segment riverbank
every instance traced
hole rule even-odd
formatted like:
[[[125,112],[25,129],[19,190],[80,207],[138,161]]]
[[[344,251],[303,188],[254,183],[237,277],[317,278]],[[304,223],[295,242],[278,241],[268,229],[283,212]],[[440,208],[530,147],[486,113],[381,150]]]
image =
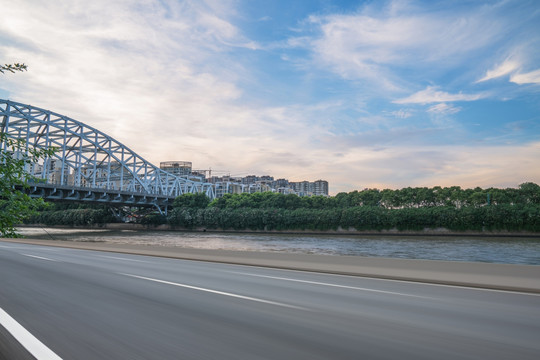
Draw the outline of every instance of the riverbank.
[[[215,262],[296,270],[399,280],[481,288],[536,293],[540,294],[540,265],[524,265],[422,260],[375,258],[356,256],[336,256],[297,254],[278,252],[263,252],[199,249],[164,246],[154,246],[137,244],[119,244],[50,240],[24,239],[0,239],[0,241],[15,243],[25,243],[45,246],[70,248],[172,258],[179,259]]]
[[[216,233],[263,234],[290,234],[313,235],[366,235],[411,236],[462,236],[485,237],[511,237],[540,238],[540,233],[529,232],[489,231],[452,231],[445,228],[426,228],[421,231],[414,231],[393,229],[387,230],[359,231],[353,228],[345,229],[312,231],[314,230],[243,230],[221,229],[211,229],[202,227],[190,229],[166,224],[158,225],[147,225],[132,223],[104,223],[106,224],[81,225],[75,225],[71,226],[61,225],[24,224],[23,227],[45,228],[74,229],[82,230],[83,229],[93,230],[97,229],[116,230],[157,231],[200,232]]]

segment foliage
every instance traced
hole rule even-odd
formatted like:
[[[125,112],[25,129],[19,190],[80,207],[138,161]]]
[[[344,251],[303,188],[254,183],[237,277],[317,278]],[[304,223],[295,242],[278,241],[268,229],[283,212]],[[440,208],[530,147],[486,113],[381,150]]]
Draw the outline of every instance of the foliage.
[[[167,219],[171,225],[189,229],[200,228],[246,230],[307,230],[318,231],[335,230],[339,228],[363,231],[376,231],[396,229],[404,231],[421,231],[426,228],[446,228],[453,231],[521,231],[540,232],[540,206],[531,204],[510,205],[505,204],[494,206],[457,208],[450,206],[392,209],[375,206],[360,206],[344,208],[324,209],[295,209],[225,208],[209,207],[205,209],[178,208],[171,211]]]
[[[210,202],[204,194],[185,194],[176,199],[168,217],[153,212],[142,218],[141,223],[151,225],[159,225],[167,222],[171,225],[187,229],[198,228],[267,231],[292,231],[296,230],[317,231],[352,229],[360,231],[378,231],[394,229],[405,231],[421,231],[426,228],[446,228],[453,231],[521,231],[540,232],[540,221],[539,186],[532,183],[525,183],[514,189],[462,189],[458,187],[444,188],[409,188],[398,190],[386,190],[369,189],[339,194],[333,197],[302,197],[272,193],[230,194]],[[111,214],[103,209],[80,209],[80,205],[55,204],[53,212],[48,211],[29,219],[34,222],[50,225],[84,225],[115,221]]]
[[[34,214],[26,220],[26,223],[42,224],[47,225],[64,225],[73,226],[78,225],[80,226],[116,222],[116,219],[112,213],[105,207],[99,208],[82,208],[62,210],[52,211],[46,211]]]
[[[304,208],[319,209],[323,209],[336,207],[336,203],[333,198],[324,196],[301,197],[294,194],[284,194],[268,192],[259,193],[225,194],[223,197],[215,199],[211,202],[209,206],[223,209],[227,208],[231,209],[248,208],[258,208],[263,209],[268,208],[291,209],[289,210]]]
[[[407,188],[396,190],[367,189],[348,193],[340,193],[333,197],[316,196],[312,197],[301,197],[268,192],[249,194],[229,194],[214,200],[206,207],[199,205],[191,207],[190,196],[175,202],[175,206],[168,216],[168,221],[171,225],[186,228],[270,230],[334,230],[339,228],[366,231],[397,229],[407,231],[420,231],[426,228],[445,228],[455,231],[540,231],[540,186],[533,183],[523,183],[516,189],[499,189],[463,189],[459,187]]]
[[[167,223],[167,218],[166,216],[156,212],[147,215],[141,218],[140,223],[144,225],[151,225],[155,226],[165,224]]]
[[[22,140],[17,140],[9,138],[4,134],[0,134],[0,235],[3,237],[18,237],[14,227],[32,214],[40,207],[44,204],[42,199],[33,199],[24,193],[21,188],[27,187],[28,181],[34,178],[25,170],[29,165],[36,162],[40,159],[45,157],[50,156],[54,153],[54,149],[47,149],[25,148],[25,142]]]
[[[5,71],[7,71],[13,73],[16,71],[26,71],[27,69],[27,65],[18,63],[14,63],[16,64],[10,64],[0,65],[0,73],[5,73]]]
[[[177,197],[173,203],[173,207],[176,208],[186,207],[191,208],[204,208],[208,206],[210,199],[203,193],[188,193]]]
[[[302,197],[292,194],[287,195],[269,192],[248,194],[227,194],[220,198],[213,200],[209,206],[224,209],[255,208],[306,209],[322,209],[347,208],[361,206],[381,207],[391,209],[450,206],[458,208],[470,206],[476,207],[505,204],[513,205],[520,204],[540,204],[540,185],[529,182],[520,185],[517,189],[513,188],[501,189],[494,188],[482,189],[478,187],[473,189],[463,189],[459,186],[447,187],[436,186],[432,188],[422,187],[411,188],[411,187],[395,190],[386,189],[382,190],[374,189],[365,189],[361,191],[354,191],[347,193],[340,193],[333,197],[318,196]]]

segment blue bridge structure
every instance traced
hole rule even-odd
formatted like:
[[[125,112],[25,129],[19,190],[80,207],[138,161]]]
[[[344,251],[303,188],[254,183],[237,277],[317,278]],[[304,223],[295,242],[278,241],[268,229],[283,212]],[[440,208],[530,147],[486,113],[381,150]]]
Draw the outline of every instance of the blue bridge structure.
[[[215,185],[193,176],[177,176],[163,170],[147,161],[123,144],[99,130],[66,116],[26,104],[0,99],[0,132],[4,137],[24,141],[24,148],[16,150],[5,141],[0,140],[0,151],[11,152],[14,157],[25,158],[30,148],[46,149],[55,148],[53,156],[43,158],[37,163],[28,163],[24,171],[34,178],[25,190],[31,197],[40,197],[50,201],[71,201],[124,206],[153,207],[164,213],[177,196],[188,193],[203,193],[211,199],[216,197]]]

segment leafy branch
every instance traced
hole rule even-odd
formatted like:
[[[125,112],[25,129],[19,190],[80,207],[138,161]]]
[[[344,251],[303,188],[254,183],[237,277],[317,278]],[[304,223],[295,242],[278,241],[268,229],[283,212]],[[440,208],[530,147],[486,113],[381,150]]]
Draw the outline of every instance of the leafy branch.
[[[52,156],[56,152],[54,148],[43,149],[28,147],[24,140],[10,138],[4,133],[0,133],[0,237],[17,237],[15,226],[34,213],[39,207],[43,206],[43,199],[33,199],[20,190],[20,186],[24,187],[28,187],[28,182],[35,179],[26,169],[30,165],[37,162],[42,159]]]
[[[5,73],[6,71],[9,72],[14,73],[17,71],[22,71],[20,72],[27,71],[27,65],[23,63],[22,64],[18,63],[14,63],[16,64],[10,64],[0,65],[0,73]]]

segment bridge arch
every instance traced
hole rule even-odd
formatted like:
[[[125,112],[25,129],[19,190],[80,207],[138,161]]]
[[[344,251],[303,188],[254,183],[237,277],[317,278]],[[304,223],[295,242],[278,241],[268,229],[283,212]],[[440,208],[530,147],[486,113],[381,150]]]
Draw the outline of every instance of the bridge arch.
[[[41,163],[28,165],[27,171],[43,184],[65,188],[89,190],[102,193],[113,192],[124,193],[141,196],[154,196],[171,199],[185,193],[204,193],[211,198],[215,197],[214,185],[199,180],[194,177],[178,177],[159,168],[144,159],[128,147],[99,130],[66,116],[26,104],[0,99],[0,132],[11,138],[24,140],[26,148],[48,148],[53,147],[57,150],[52,157],[44,159]],[[0,143],[3,150],[8,151],[6,143]]]

